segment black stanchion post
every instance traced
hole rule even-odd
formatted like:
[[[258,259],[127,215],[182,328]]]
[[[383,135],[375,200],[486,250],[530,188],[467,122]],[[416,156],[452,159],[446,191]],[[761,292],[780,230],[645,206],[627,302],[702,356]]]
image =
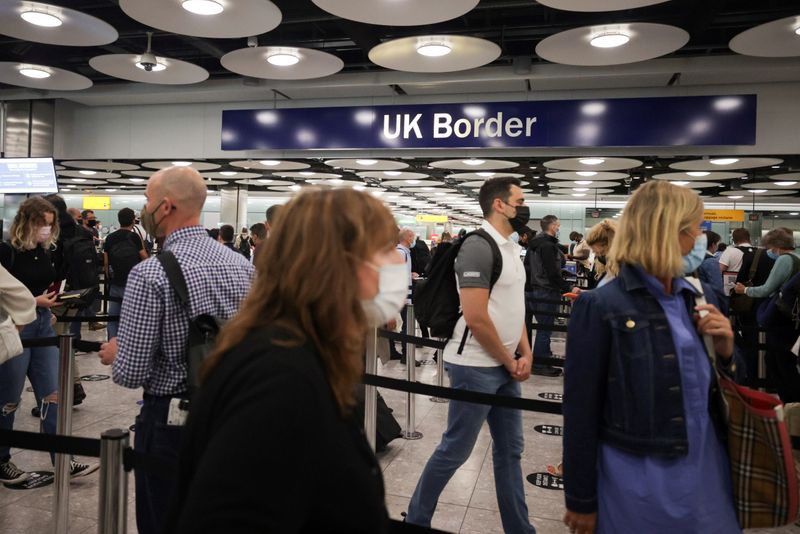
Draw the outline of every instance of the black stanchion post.
[[[374,452],[376,448],[377,400],[377,391],[375,386],[365,385],[364,400],[364,415],[365,419],[364,424],[365,433],[368,441]],[[365,371],[368,374],[376,374],[377,368],[377,329],[372,329],[367,333]]]
[[[406,428],[403,434],[404,439],[411,440],[417,440],[423,438],[423,434],[415,430],[415,398],[413,394],[407,392],[407,409]],[[406,356],[407,378],[408,382],[415,382],[416,357],[415,352],[416,347],[414,341],[406,341]],[[412,303],[406,307],[405,328],[406,334],[410,336],[414,336],[416,331],[415,324],[415,316]]]
[[[72,428],[73,384],[74,380],[72,363],[73,359],[72,335],[61,333],[59,337],[59,376],[57,434],[61,435],[70,436]],[[70,465],[71,455],[58,452],[55,456],[55,482],[54,511],[53,517],[55,534],[68,534],[69,515]]]
[[[98,534],[125,534],[127,526],[127,495],[128,483],[127,474],[123,465],[123,453],[129,443],[129,431],[120,429],[111,429],[101,433],[100,472]]]

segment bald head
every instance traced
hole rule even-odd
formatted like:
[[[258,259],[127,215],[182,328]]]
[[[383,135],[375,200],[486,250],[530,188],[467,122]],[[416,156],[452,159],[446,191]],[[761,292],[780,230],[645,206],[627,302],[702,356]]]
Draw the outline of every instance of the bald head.
[[[154,197],[168,197],[175,206],[183,210],[188,214],[200,214],[204,205],[207,194],[207,187],[198,171],[189,167],[170,167],[154,173],[148,181],[148,195]]]

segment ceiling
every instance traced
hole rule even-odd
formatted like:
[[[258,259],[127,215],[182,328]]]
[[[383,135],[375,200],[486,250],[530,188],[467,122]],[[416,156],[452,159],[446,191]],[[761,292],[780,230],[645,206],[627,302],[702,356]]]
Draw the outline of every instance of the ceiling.
[[[308,0],[274,0],[284,17],[278,27],[257,37],[259,46],[292,46],[323,50],[344,61],[343,74],[373,73],[386,70],[369,61],[368,53],[372,48],[384,41],[423,34],[459,35],[482,38],[499,45],[503,52],[490,65],[494,67],[509,67],[520,74],[547,62],[537,56],[535,50],[538,43],[549,36],[581,26],[614,23],[645,22],[677,26],[690,34],[689,42],[666,58],[687,58],[733,55],[727,44],[734,36],[752,27],[781,18],[798,14],[797,0],[674,0],[643,8],[611,12],[582,13],[557,10],[530,0],[481,0],[473,10],[453,20],[425,26],[389,27],[354,22],[330,15]],[[192,63],[209,71],[211,81],[243,78],[221,66],[220,59],[226,53],[246,47],[245,39],[204,38],[176,34],[150,28],[130,18],[114,0],[70,0],[56,3],[99,18],[119,31],[119,40],[107,45],[92,47],[72,47],[34,43],[0,35],[0,61],[22,61],[62,68],[88,77],[96,86],[128,84],[128,82],[100,73],[89,66],[89,58],[107,54],[141,54],[146,47],[146,31],[153,31],[153,51],[159,55]],[[436,87],[428,84],[387,84],[378,94],[429,94],[438,92]],[[309,94],[299,87],[294,94],[291,85],[278,89],[277,98],[304,98]],[[671,74],[649,82],[661,85],[680,83]],[[514,83],[513,90],[524,90],[522,86]]]

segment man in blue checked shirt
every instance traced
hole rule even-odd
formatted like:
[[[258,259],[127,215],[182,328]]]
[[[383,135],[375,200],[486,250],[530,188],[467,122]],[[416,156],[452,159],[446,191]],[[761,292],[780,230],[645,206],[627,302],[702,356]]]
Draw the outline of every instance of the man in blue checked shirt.
[[[137,418],[134,448],[141,453],[177,459],[183,422],[178,407],[180,400],[187,397],[187,371],[185,349],[188,336],[189,313],[194,317],[203,314],[226,320],[234,315],[250,287],[254,272],[253,267],[245,257],[210,238],[200,223],[200,215],[208,192],[198,171],[188,167],[173,167],[155,173],[149,180],[145,193],[147,201],[141,213],[142,226],[152,236],[165,237],[164,248],[174,254],[186,279],[190,303],[190,313],[180,305],[159,260],[152,258],[138,264],[130,271],[123,298],[118,336],[102,346],[100,353],[102,364],[111,365],[114,382],[128,388],[144,388],[143,405]],[[169,502],[171,481],[155,474],[136,469],[136,511],[138,531],[142,534],[154,534],[159,532]]]

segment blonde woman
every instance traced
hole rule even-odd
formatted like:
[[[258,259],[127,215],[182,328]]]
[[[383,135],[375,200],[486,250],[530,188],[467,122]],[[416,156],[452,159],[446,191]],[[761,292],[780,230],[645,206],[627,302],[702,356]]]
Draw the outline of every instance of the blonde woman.
[[[56,305],[56,293],[47,289],[56,281],[57,275],[51,259],[50,249],[57,240],[59,232],[57,211],[52,204],[40,197],[31,197],[21,204],[10,229],[10,242],[0,244],[0,264],[25,286],[36,299],[36,318],[20,332],[21,339],[46,338],[55,336],[50,308]],[[12,430],[16,413],[18,409],[26,377],[30,380],[40,414],[42,432],[52,434],[56,433],[58,374],[58,350],[55,346],[26,348],[22,355],[11,359],[0,366],[0,429]],[[0,447],[0,482],[13,484],[26,480],[29,475],[11,462],[9,447]],[[73,460],[71,464],[71,476],[82,476],[95,471],[99,466],[80,463]]]
[[[572,532],[581,534],[630,532],[728,534],[741,531],[735,514],[727,454],[721,439],[725,427],[718,405],[719,390],[701,335],[711,335],[722,373],[733,371],[733,333],[728,319],[719,312],[712,289],[702,286],[709,304],[697,307],[695,288],[682,277],[695,269],[706,253],[701,225],[704,205],[695,192],[661,181],[652,181],[639,188],[629,201],[610,249],[607,269],[617,278],[596,290],[583,293],[575,302],[568,330],[564,401],[564,464],[566,511],[564,520]]]
[[[611,219],[606,219],[592,227],[586,236],[585,241],[595,255],[594,261],[592,267],[592,274],[589,279],[591,286],[596,287],[604,285],[613,279],[613,275],[609,275],[608,271],[606,267],[608,253],[615,236],[617,228],[617,222]]]

